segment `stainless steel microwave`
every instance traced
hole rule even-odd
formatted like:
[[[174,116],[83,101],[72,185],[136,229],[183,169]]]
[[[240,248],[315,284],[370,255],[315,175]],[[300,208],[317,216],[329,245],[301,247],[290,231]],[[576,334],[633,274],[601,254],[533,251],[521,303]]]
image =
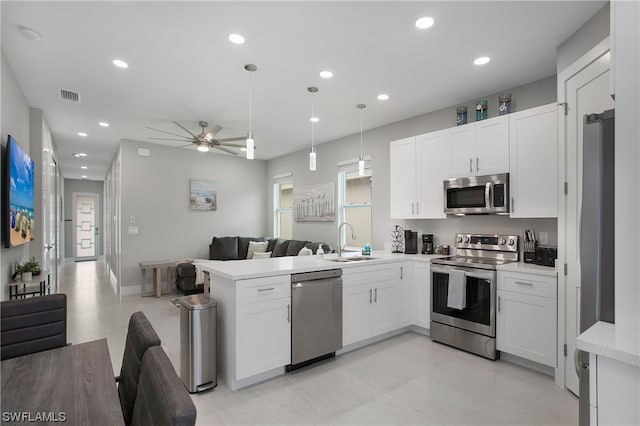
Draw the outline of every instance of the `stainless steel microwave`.
[[[483,214],[509,214],[510,209],[509,202],[509,173],[501,174],[448,179],[444,181],[444,213],[452,215]]]

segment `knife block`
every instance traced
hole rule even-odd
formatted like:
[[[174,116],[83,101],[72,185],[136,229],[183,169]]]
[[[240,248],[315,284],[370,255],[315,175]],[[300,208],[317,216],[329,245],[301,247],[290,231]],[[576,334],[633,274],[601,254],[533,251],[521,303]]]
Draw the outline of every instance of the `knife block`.
[[[538,247],[537,241],[531,241],[527,242],[523,242],[523,262],[526,263],[535,263],[536,261],[536,255],[537,245]]]

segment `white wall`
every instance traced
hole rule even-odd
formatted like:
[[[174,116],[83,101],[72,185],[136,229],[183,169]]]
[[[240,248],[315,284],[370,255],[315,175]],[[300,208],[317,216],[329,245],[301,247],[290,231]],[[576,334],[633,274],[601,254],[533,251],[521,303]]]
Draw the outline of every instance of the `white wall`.
[[[208,258],[208,247],[213,236],[251,236],[266,235],[271,216],[266,215],[267,197],[272,191],[265,192],[266,162],[256,160],[246,160],[243,156],[233,157],[225,154],[203,153],[142,142],[123,141],[121,163],[121,206],[122,222],[121,241],[122,287],[140,284],[141,278],[138,261],[189,258]],[[213,180],[217,185],[217,211],[189,211],[189,179]],[[139,156],[137,151],[140,147],[150,149],[151,157]],[[137,226],[139,234],[135,235],[128,234],[128,226]],[[130,224],[131,216],[135,217],[135,225]]]
[[[440,243],[452,244],[455,232],[464,231],[475,232],[489,230],[505,232],[520,231],[526,226],[549,232],[552,244],[557,240],[557,223],[556,219],[518,220],[501,217],[470,217],[442,220],[390,221],[389,142],[394,140],[455,126],[456,105],[364,132],[364,154],[372,157],[373,178],[372,187],[372,248],[381,250],[389,239],[392,226],[397,224],[410,229],[423,230],[434,234]],[[314,173],[308,170],[308,149],[268,161],[267,182],[263,188],[265,193],[272,194],[272,178],[280,174],[291,172],[294,186],[330,182],[337,184],[337,163],[358,157],[360,150],[360,138],[358,134],[317,145],[317,169]],[[517,88],[505,88],[504,92],[513,93],[513,111],[520,111],[556,101],[556,77],[552,76]],[[297,239],[326,242],[336,246],[336,222],[316,223],[301,223],[293,222],[293,237]],[[481,97],[489,101],[489,117],[497,116],[497,93]],[[475,120],[474,107],[476,98],[459,104],[469,106],[469,123]],[[268,198],[269,232],[272,233],[273,199]],[[354,107],[354,122],[358,123],[359,115]],[[366,128],[366,109],[363,121]]]
[[[99,229],[98,236],[96,243],[96,253],[99,257],[104,254],[102,241],[103,241],[104,228],[102,219],[104,208],[104,181],[99,181],[68,179],[64,179],[64,228],[65,242],[64,251],[61,255],[65,258],[74,258],[73,244],[76,242],[73,239],[73,231],[75,215],[73,207],[73,193],[94,193],[98,194],[98,208],[96,211],[96,225]]]
[[[601,10],[594,15],[581,27],[557,48],[557,74],[559,74],[572,64],[605,38],[609,36],[610,30],[610,7],[608,2]]]
[[[636,1],[617,1],[613,7],[615,31],[613,39],[613,58],[615,78],[616,113],[615,131],[616,135],[615,158],[616,165],[615,180],[616,189],[615,198],[615,323],[640,328],[640,204],[640,175],[639,171],[640,157],[640,87],[639,83],[640,69],[640,4]]]
[[[1,126],[0,130],[2,145],[2,169],[4,169],[7,139],[7,135],[11,134],[18,143],[26,152],[30,152],[29,111],[29,106],[17,81],[14,73],[3,51],[1,57],[1,80],[0,84],[1,96]],[[16,262],[22,262],[29,257],[31,243],[11,249],[4,248],[4,235],[3,238],[1,252],[1,259],[0,282],[5,283],[9,281],[12,270],[12,265]],[[8,298],[8,290],[3,286],[0,296],[3,300]]]

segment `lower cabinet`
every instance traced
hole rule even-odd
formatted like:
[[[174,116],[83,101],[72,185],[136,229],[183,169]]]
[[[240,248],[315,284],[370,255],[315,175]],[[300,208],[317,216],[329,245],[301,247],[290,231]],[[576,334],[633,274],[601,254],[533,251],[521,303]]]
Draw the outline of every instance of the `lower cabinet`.
[[[431,294],[431,279],[430,264],[423,262],[417,262],[414,266],[414,279],[415,297],[412,302],[416,307],[416,315],[413,323],[417,326],[428,329],[430,326],[430,318],[431,304],[430,300]]]
[[[557,282],[556,277],[521,273],[498,271],[496,342],[498,350],[549,366],[557,368]]]
[[[393,264],[374,267],[368,267],[363,270],[359,268],[344,268],[343,273],[343,346],[395,330],[406,324],[410,321],[410,311],[409,306],[404,306],[402,301],[410,301],[402,287],[406,265]]]
[[[238,282],[238,304],[236,316],[237,325],[236,358],[236,380],[242,379],[289,364],[291,358],[290,287],[288,274],[286,277],[272,277],[267,279],[245,280]]]

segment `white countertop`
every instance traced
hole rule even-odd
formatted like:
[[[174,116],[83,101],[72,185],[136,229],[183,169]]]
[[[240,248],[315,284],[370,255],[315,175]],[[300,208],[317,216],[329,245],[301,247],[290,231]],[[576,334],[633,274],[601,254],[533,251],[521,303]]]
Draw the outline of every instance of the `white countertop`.
[[[605,322],[598,322],[577,337],[577,345],[578,349],[601,356],[613,359],[636,367],[640,367],[640,329],[631,328]]]
[[[194,260],[198,265],[212,274],[233,280],[237,280],[306,272],[343,268],[349,268],[369,265],[409,261],[430,262],[432,258],[444,257],[440,255],[423,255],[419,254],[411,255],[391,253],[380,251],[372,251],[371,260],[355,262],[336,262],[329,260],[338,256],[334,254],[327,254],[322,257],[316,255],[310,256],[293,256],[259,259],[251,259],[228,261],[206,260]],[[343,257],[358,256],[359,253],[350,252],[344,254]]]
[[[550,267],[520,262],[515,262],[497,266],[497,270],[506,271],[534,274],[550,276],[557,276],[557,272],[555,267]]]

